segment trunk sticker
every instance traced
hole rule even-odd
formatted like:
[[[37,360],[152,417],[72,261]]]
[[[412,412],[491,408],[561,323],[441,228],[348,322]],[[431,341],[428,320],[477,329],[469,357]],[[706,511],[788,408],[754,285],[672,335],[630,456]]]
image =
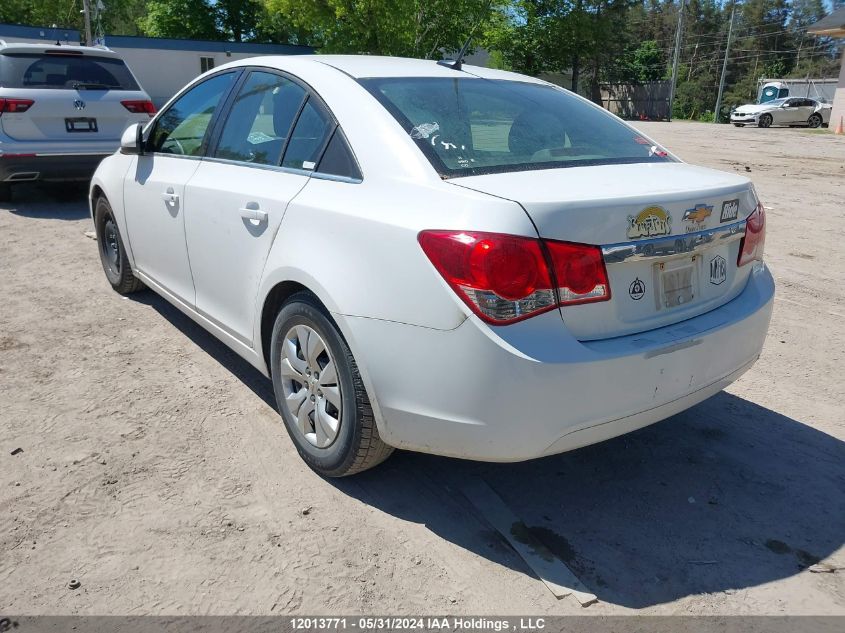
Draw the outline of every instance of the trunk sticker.
[[[687,233],[695,232],[701,229],[706,219],[712,214],[713,206],[702,204],[696,204],[694,208],[688,209],[684,212],[682,219],[686,222],[685,229]]]
[[[636,301],[642,299],[645,294],[645,283],[638,278],[634,278],[636,279],[630,284],[629,289],[629,294],[632,299]]]
[[[654,205],[645,208],[637,216],[628,216],[628,222],[627,237],[630,239],[644,238],[667,235],[671,234],[671,216],[660,206]]]
[[[728,221],[736,220],[738,216],[739,206],[739,199],[734,199],[723,202],[720,218],[721,223]]]
[[[725,259],[719,255],[711,259],[709,266],[710,270],[710,283],[716,285],[720,285],[726,280],[727,270],[727,263]]]

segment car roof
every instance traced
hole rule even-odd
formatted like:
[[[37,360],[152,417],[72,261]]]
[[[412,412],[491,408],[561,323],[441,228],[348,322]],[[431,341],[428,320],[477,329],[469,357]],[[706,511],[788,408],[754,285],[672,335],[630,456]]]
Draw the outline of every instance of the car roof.
[[[42,44],[28,43],[6,42],[0,39],[0,53],[35,53],[58,52],[76,55],[93,55],[118,57],[117,53],[105,47],[92,47],[73,45]]]
[[[499,79],[544,84],[548,82],[516,73],[464,64],[460,71],[448,67],[431,60],[395,57],[363,55],[297,55],[295,56],[276,56],[260,57],[261,65],[276,67],[282,70],[286,70],[286,61],[294,59],[298,62],[307,61],[331,67],[355,79],[390,77],[430,77],[453,78],[474,76],[489,79]],[[248,65],[256,63],[254,58],[239,61],[232,65]]]

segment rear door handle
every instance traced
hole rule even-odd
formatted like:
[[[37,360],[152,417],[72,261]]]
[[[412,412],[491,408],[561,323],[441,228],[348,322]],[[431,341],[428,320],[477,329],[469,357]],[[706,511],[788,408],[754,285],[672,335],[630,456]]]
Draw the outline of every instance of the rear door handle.
[[[256,208],[256,209],[245,207],[239,209],[241,217],[245,219],[257,221],[262,222],[268,219],[268,212]]]

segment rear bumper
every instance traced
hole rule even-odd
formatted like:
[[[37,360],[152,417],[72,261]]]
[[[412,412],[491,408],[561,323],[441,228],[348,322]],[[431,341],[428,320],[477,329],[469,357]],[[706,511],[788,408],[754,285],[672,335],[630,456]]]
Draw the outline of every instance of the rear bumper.
[[[88,154],[0,154],[0,182],[9,183],[33,181],[86,181],[90,179],[99,164],[111,152]]]
[[[579,342],[569,335],[555,311],[510,326],[492,328],[471,317],[455,330],[442,331],[365,318],[336,316],[350,340],[373,401],[382,438],[391,445],[412,450],[486,461],[517,461],[558,453],[620,435],[674,415],[717,393],[747,370],[760,355],[772,312],[774,284],[767,267],[760,265],[752,274],[742,294],[714,311],[673,325],[643,333],[599,341]]]

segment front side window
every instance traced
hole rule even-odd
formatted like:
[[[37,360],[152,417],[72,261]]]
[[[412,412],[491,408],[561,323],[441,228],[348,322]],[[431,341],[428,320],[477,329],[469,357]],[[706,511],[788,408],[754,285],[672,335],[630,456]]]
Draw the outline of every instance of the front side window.
[[[10,53],[0,54],[0,87],[38,89],[98,90],[139,90],[139,86],[123,61],[117,58],[76,53],[70,51],[50,53]]]
[[[190,156],[198,156],[202,152],[203,144],[209,125],[215,111],[232,84],[235,74],[230,72],[215,76],[194,87],[184,94],[164,112],[160,115],[150,136],[150,152]]]
[[[382,103],[406,130],[442,176],[447,177],[588,165],[654,162],[672,162],[672,158],[614,117],[569,93],[551,86],[511,81],[470,78],[378,78],[361,80],[361,84]]]
[[[214,157],[266,165],[278,165],[294,119],[300,109],[306,91],[293,81],[272,73],[253,71],[240,89],[222,130]]]

